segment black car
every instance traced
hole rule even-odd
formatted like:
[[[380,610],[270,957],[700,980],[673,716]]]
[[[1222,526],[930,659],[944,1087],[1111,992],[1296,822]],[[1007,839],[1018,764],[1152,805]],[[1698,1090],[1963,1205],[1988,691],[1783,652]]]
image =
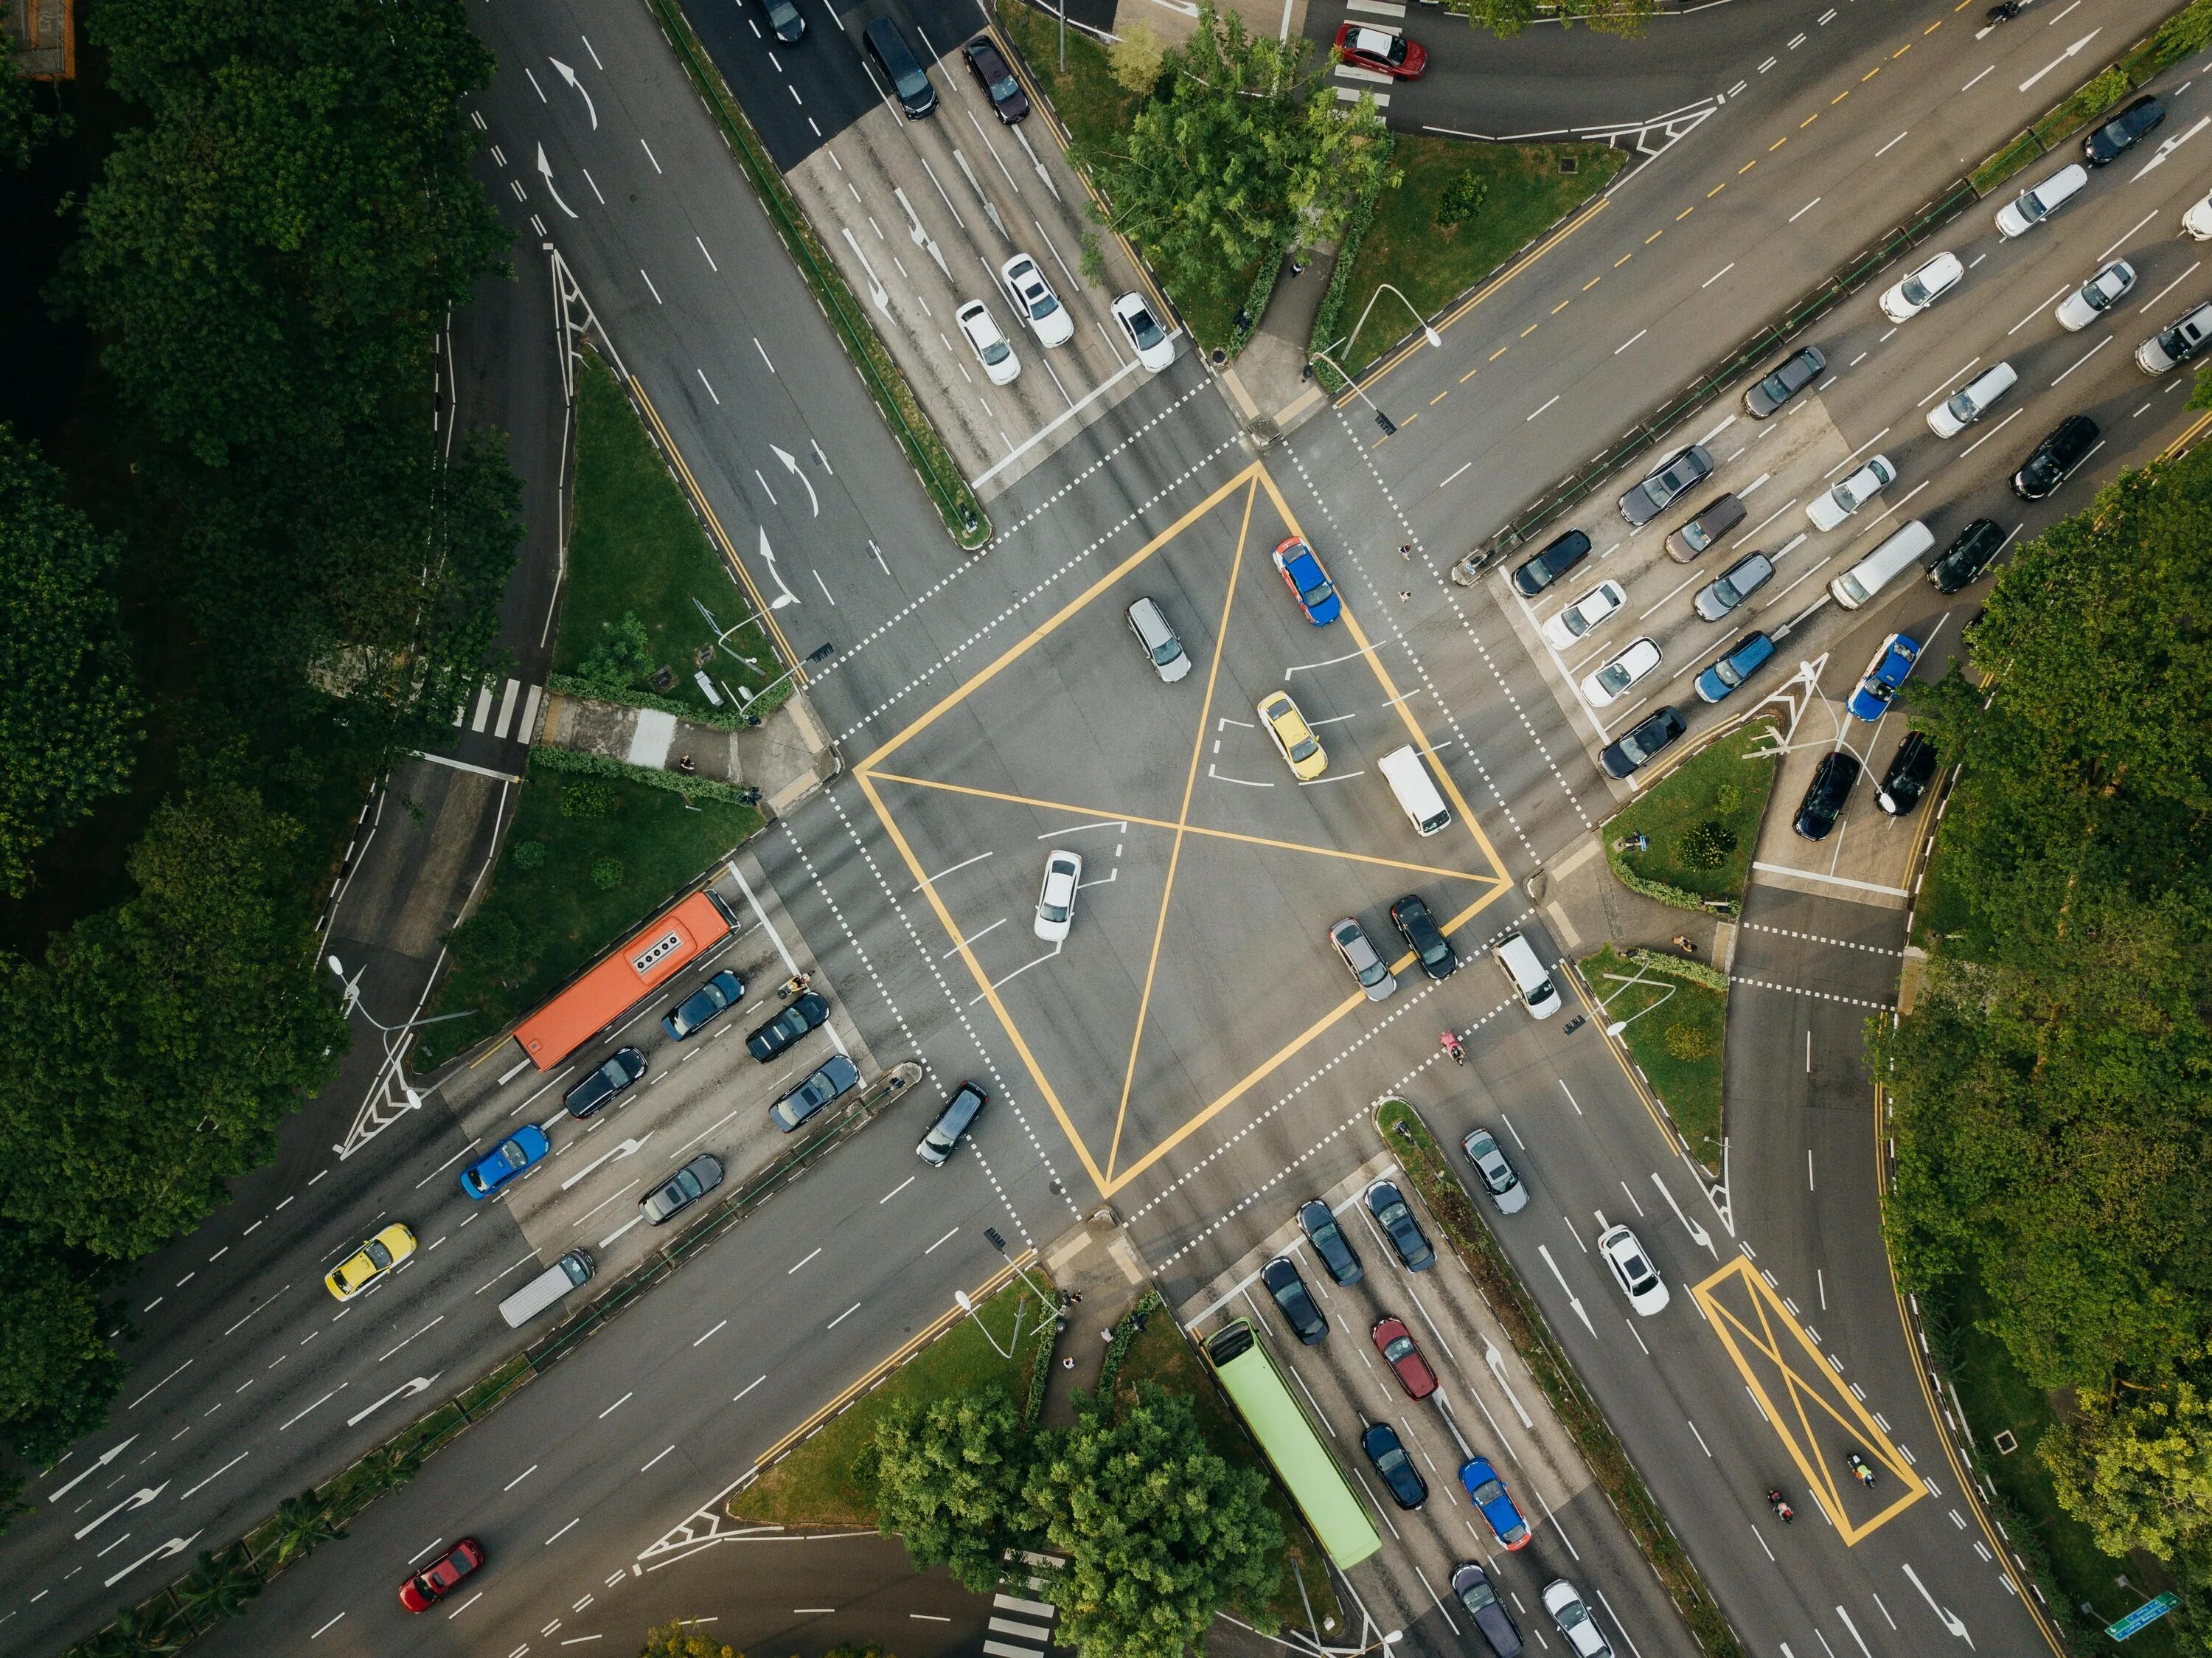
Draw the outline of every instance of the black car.
[[[1918,732],[1908,733],[1893,755],[1876,795],[1877,807],[1892,816],[1902,816],[1914,809],[1935,775],[1938,759],[1937,748],[1929,738]]]
[[[1640,527],[1651,521],[1689,490],[1710,476],[1714,469],[1711,455],[1702,445],[1692,444],[1668,456],[1640,482],[1622,496],[1618,505],[1624,520],[1632,527]]]
[[[1826,358],[1817,348],[1808,346],[1792,354],[1746,393],[1744,400],[1747,411],[1755,418],[1764,419],[1771,416],[1826,370]]]
[[[1024,89],[994,44],[987,38],[980,38],[967,44],[963,52],[969,65],[1001,122],[1010,125],[1027,117],[1031,107]]]
[[[725,1166],[712,1154],[702,1154],[641,1198],[640,1209],[650,1225],[661,1225],[722,1184]]]
[[[1425,1502],[1428,1489],[1395,1432],[1388,1423],[1377,1423],[1367,1427],[1361,1439],[1362,1449],[1388,1488],[1395,1503],[1403,1510],[1419,1510]]]
[[[564,1095],[565,1108],[578,1119],[590,1116],[616,1095],[631,1087],[647,1073],[646,1058],[636,1048],[625,1046],[596,1067]]]
[[[1416,894],[1407,894],[1391,905],[1389,915],[1409,948],[1413,952],[1423,972],[1433,981],[1449,977],[1461,963],[1454,948],[1440,930],[1424,899]]]
[[[1341,1286],[1358,1283],[1364,1276],[1364,1266],[1327,1204],[1318,1199],[1307,1202],[1298,1210],[1297,1222],[1334,1282]]]
[[[797,998],[792,1004],[755,1029],[747,1038],[747,1050],[757,1061],[765,1063],[777,1057],[826,1020],[830,1010],[826,998],[811,992]]]
[[[1484,1637],[1494,1658],[1516,1658],[1523,1652],[1523,1643],[1514,1623],[1481,1566],[1470,1563],[1455,1568],[1449,1586]]]
[[[763,0],[772,32],[780,42],[787,45],[798,43],[805,34],[805,23],[793,0]]]
[[[848,1057],[837,1054],[813,1072],[805,1082],[774,1103],[770,1110],[771,1119],[785,1132],[794,1131],[816,1112],[856,1085],[860,1080],[857,1068]]]
[[[1663,705],[1601,751],[1599,760],[1608,775],[1618,779],[1628,777],[1684,735],[1686,727],[1680,715],[1670,705]]]
[[[1377,1180],[1368,1187],[1365,1197],[1371,1215],[1385,1233],[1407,1270],[1416,1273],[1433,1266],[1436,1258],[1434,1249],[1421,1229],[1399,1188],[1389,1180]]]
[[[1815,842],[1824,839],[1833,828],[1861,773],[1860,761],[1848,752],[1838,749],[1824,757],[1818,765],[1793,823],[1794,831],[1803,838]]]
[[[661,1021],[665,1032],[674,1039],[684,1040],[724,1011],[737,1004],[744,994],[744,985],[738,974],[726,969],[715,973],[664,1016]]]
[[[2102,167],[2116,160],[2164,120],[2166,111],[2155,96],[2145,95],[2126,106],[2087,135],[2083,143],[2083,156],[2090,167]]]
[[[1515,588],[1525,597],[1534,597],[1541,593],[1589,554],[1591,546],[1589,536],[1579,530],[1566,531],[1514,570],[1511,579]]]
[[[2066,418],[2037,447],[2010,481],[2015,495],[2028,501],[2042,500],[2054,492],[2097,445],[2101,430],[2092,418],[2077,414]]]
[[[1927,571],[1927,579],[1941,594],[1954,594],[1979,578],[2007,540],[2007,533],[1994,521],[1978,518],[1966,526]]]
[[[1261,1281],[1272,1295],[1285,1320],[1303,1344],[1313,1346],[1325,1340],[1328,1326],[1313,1301],[1293,1262],[1285,1257],[1276,1257],[1261,1268]]]

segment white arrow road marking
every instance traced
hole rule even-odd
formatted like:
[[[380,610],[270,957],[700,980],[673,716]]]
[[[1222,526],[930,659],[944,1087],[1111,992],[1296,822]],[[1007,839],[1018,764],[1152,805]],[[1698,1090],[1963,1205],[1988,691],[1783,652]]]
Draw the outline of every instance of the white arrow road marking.
[[[1524,1428],[1533,1429],[1533,1423],[1514,1391],[1506,1374],[1503,1354],[1498,1347],[1486,1337],[1486,1361],[1494,1377],[1513,1406]]]
[[[170,1481],[164,1481],[162,1485],[152,1488],[141,1488],[131,1495],[76,1531],[74,1535],[76,1539],[81,1540],[106,1521],[117,1515],[142,1507],[154,1500]]]
[[[641,1137],[625,1140],[610,1148],[597,1159],[575,1173],[562,1183],[560,1189],[565,1192],[605,1165],[629,1157],[642,1148],[652,1137],[652,1132]]]
[[[441,1373],[434,1373],[429,1377],[416,1376],[349,1418],[348,1427],[356,1426],[386,1404],[396,1399],[410,1397],[424,1391],[434,1383]]]
[[[2050,64],[2020,84],[2019,90],[2025,93],[2045,76],[2083,51],[2095,36],[2101,32],[2101,27],[2089,32],[2070,46]]]
[[[94,1463],[82,1472],[48,1495],[49,1503],[56,1501],[67,1494],[84,1480],[108,1465],[139,1436],[133,1435],[100,1456]]]
[[[202,1533],[196,1532],[189,1537],[173,1538],[122,1569],[105,1580],[104,1587],[112,1588],[139,1567],[154,1560],[173,1557],[188,1549]]]
[[[1692,1237],[1693,1241],[1705,1247],[1717,1259],[1717,1255],[1710,1234],[1699,1223],[1687,1216],[1680,1208],[1658,1173],[1651,1171],[1651,1179],[1668,1204]]]
[[[1062,199],[1054,182],[1044,165],[1030,145],[1023,129],[1018,125],[1012,129],[1022,147],[1029,155],[1038,176],[1047,186],[1057,200]]]
[[[1583,1304],[1568,1286],[1563,1274],[1548,1251],[1548,1246],[1539,1244],[1539,1253],[1566,1295],[1571,1308],[1589,1332],[1594,1336],[1595,1332]]]
[[[813,516],[819,517],[819,502],[811,482],[801,470],[796,456],[771,442],[771,450],[784,466],[806,489],[810,497]]]
[[[871,302],[887,317],[890,314],[887,291],[849,228],[842,231],[854,255],[867,273]]]
[[[770,601],[769,609],[780,609],[788,605],[795,605],[801,602],[784,582],[777,567],[764,527],[759,532],[758,552],[779,589],[778,596]]]
[[[937,243],[927,234],[902,187],[894,186],[894,195],[908,218],[910,238],[915,244],[925,249],[949,280],[949,268]]]
[[[2212,115],[2202,118],[2187,131],[2166,140],[2149,161],[2135,174],[2130,181],[2138,180],[2161,165],[2168,156],[2182,144],[2212,124]]]
[[[546,188],[555,202],[567,216],[574,220],[579,216],[559,195],[553,183],[553,172],[541,142],[537,146],[536,154],[537,168],[544,180]]]
[[[587,90],[581,86],[575,70],[561,60],[549,57],[549,60],[565,82],[584,97],[591,119],[592,130],[596,131],[599,125],[595,107]]]
[[[644,1216],[641,1214],[620,1228],[616,1232],[599,1240],[598,1247],[604,1249],[610,1247],[630,1229],[641,1223]]]
[[[1966,1640],[1971,1649],[1974,1645],[1965,1624],[1949,1611],[1938,1604],[1915,1572],[1910,1563],[1905,1563],[1902,1570],[1952,1636]]]

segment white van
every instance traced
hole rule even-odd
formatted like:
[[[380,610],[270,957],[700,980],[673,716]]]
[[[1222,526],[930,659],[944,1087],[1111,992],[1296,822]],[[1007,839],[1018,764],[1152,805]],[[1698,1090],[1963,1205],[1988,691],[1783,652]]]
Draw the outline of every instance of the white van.
[[[2089,179],[2087,169],[2078,162],[2066,166],[2022,192],[2015,200],[2000,208],[1996,214],[1996,225],[2002,236],[2008,240],[2025,235],[2086,188]]]
[[[595,1261],[588,1251],[578,1247],[562,1255],[559,1259],[500,1303],[499,1312],[509,1327],[518,1327],[556,1305],[574,1289],[585,1283],[595,1272]]]
[[[1419,752],[1410,743],[1383,756],[1378,764],[1398,802],[1421,836],[1434,835],[1451,823],[1450,814]]]
[[[1865,558],[1831,582],[1829,592],[1837,603],[1846,609],[1856,609],[1934,546],[1934,537],[1923,522],[1916,519],[1891,535]]]
[[[1493,954],[1516,991],[1521,996],[1533,1017],[1546,1019],[1558,1011],[1562,1003],[1551,978],[1547,974],[1535,952],[1522,933],[1516,930],[1504,936],[1494,947]]]
[[[2017,382],[2017,374],[2009,363],[2000,361],[1961,389],[1929,411],[1925,422],[1936,436],[1946,438],[1954,436],[1981,418],[1997,399]]]

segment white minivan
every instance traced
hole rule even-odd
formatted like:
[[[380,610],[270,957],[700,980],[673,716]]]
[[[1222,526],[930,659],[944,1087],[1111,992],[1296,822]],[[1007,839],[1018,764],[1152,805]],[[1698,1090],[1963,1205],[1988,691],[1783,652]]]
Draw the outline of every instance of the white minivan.
[[[1492,952],[1516,992],[1521,997],[1533,1017],[1539,1019],[1551,1017],[1562,1005],[1559,993],[1532,946],[1517,930],[1499,939]]]
[[[1383,756],[1378,765],[1396,800],[1420,835],[1431,836],[1449,825],[1452,816],[1419,752],[1410,743]]]
[[[1915,519],[1892,534],[1867,557],[1830,582],[1830,595],[1844,609],[1856,609],[1933,547],[1934,537],[1923,521]]]
[[[2078,162],[2066,166],[2022,192],[2019,198],[1997,210],[1995,224],[2002,235],[2008,240],[2026,234],[2085,189],[2089,180],[2087,169]]]
[[[1981,418],[1999,398],[2016,383],[2017,374],[2008,363],[1999,362],[1929,411],[1926,418],[1928,426],[1936,436],[1945,438],[1954,436]]]

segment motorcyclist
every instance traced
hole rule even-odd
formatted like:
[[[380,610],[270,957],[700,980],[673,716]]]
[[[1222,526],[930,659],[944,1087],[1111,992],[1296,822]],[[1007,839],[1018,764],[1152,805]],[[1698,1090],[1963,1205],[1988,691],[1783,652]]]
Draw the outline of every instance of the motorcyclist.
[[[1450,1054],[1455,1063],[1464,1064],[1465,1051],[1463,1042],[1453,1031],[1447,1029],[1442,1033],[1441,1045],[1445,1051]]]
[[[1875,1472],[1856,1451],[1847,1454],[1847,1462],[1854,1475],[1863,1485],[1872,1487],[1875,1482]]]
[[[1771,1488],[1766,1494],[1766,1500],[1779,1519],[1787,1523],[1794,1520],[1794,1511],[1780,1490]]]

